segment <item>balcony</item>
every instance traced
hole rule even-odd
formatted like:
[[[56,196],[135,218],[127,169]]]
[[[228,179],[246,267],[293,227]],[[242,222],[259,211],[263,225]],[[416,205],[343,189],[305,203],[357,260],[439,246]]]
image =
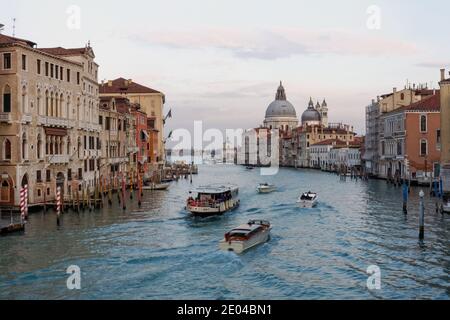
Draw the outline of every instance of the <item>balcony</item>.
[[[11,113],[0,112],[0,122],[5,123],[3,122],[10,123],[12,122],[12,117]]]
[[[47,162],[50,164],[55,164],[53,165],[60,164],[68,164],[70,160],[70,159],[69,155],[52,155],[47,157]]]
[[[137,153],[139,152],[139,148],[137,147],[128,147],[128,153],[134,154],[132,153]]]
[[[82,130],[89,131],[94,131],[99,132],[101,131],[101,127],[100,125],[87,122],[83,121],[78,121],[78,128]]]
[[[125,163],[129,161],[129,159],[125,157],[121,157],[123,158],[110,158],[108,159],[108,163],[113,165],[121,163]]]
[[[32,121],[32,115],[30,114],[25,114],[23,115],[22,116],[22,123],[31,123]]]
[[[69,128],[69,120],[61,118],[50,117],[42,116],[38,116],[38,125],[40,125],[52,127],[56,127]]]

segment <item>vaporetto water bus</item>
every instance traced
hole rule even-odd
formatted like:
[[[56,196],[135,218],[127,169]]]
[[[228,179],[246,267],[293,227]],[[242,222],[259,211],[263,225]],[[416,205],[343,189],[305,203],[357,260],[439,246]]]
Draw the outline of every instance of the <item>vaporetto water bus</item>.
[[[204,216],[221,215],[227,212],[235,209],[240,205],[239,194],[239,189],[237,186],[230,184],[214,184],[212,185],[202,186],[190,192],[191,195],[187,202],[186,209],[194,215],[197,216]]]

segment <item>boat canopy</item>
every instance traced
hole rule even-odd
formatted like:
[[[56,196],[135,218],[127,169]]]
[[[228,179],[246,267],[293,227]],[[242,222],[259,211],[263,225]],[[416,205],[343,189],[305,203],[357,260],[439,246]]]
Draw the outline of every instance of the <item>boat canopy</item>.
[[[231,184],[215,184],[213,185],[201,186],[191,191],[191,193],[193,192],[199,194],[212,194],[210,195],[219,194],[223,194],[229,192],[234,192],[239,190],[240,189],[236,186]]]

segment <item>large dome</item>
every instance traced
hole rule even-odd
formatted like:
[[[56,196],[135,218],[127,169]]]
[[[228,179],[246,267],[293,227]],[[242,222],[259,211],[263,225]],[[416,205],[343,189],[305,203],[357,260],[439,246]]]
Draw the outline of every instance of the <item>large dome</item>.
[[[272,102],[267,109],[266,114],[266,118],[297,118],[296,111],[294,107],[286,98],[285,90],[281,83],[278,89],[275,101]]]
[[[305,124],[311,122],[321,122],[321,116],[318,110],[314,108],[314,105],[311,99],[307,110],[303,113],[302,118],[302,123]]]

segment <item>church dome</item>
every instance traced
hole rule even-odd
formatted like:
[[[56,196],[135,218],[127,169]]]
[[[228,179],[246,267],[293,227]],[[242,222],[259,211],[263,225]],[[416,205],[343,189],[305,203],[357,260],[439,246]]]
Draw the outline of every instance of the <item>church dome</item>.
[[[294,107],[286,98],[285,90],[281,82],[277,92],[275,101],[271,103],[267,109],[266,114],[266,119],[269,118],[297,118],[296,111]]]
[[[311,99],[307,110],[303,113],[302,118],[302,123],[304,124],[313,122],[317,122],[320,123],[322,119],[321,120],[321,116],[318,110],[314,108],[314,105]]]

